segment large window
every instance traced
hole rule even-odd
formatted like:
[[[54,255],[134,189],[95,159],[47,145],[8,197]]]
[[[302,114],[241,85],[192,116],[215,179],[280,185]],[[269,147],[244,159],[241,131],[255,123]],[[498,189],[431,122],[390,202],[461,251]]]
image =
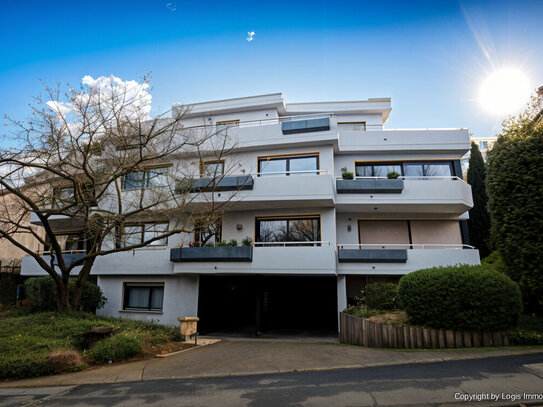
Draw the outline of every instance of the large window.
[[[454,175],[454,169],[452,161],[423,161],[419,162],[362,162],[356,163],[356,176],[365,177],[386,177],[388,173],[395,172],[403,176],[409,177],[438,176],[444,176],[446,177]]]
[[[200,177],[209,177],[214,178],[219,177],[224,175],[224,170],[225,164],[224,160],[212,160],[208,161],[204,161],[200,162]]]
[[[297,155],[295,156],[273,157],[259,158],[258,163],[258,168],[259,176],[273,175],[276,176],[304,175],[314,175],[319,173],[314,171],[319,170],[319,155]]]
[[[128,310],[132,309],[139,310],[160,311],[163,309],[164,283],[150,284],[125,283],[124,292],[123,309]]]
[[[215,223],[211,225],[201,226],[195,227],[194,232],[194,246],[199,247],[209,245],[215,246],[215,244],[221,242],[222,223],[220,220]]]
[[[314,243],[302,243],[305,242],[318,242],[321,240],[320,225],[320,216],[309,216],[307,217],[266,218],[257,218],[256,223],[256,234],[257,242],[268,242],[272,243],[283,242],[300,242],[300,245],[311,245]]]
[[[85,251],[87,247],[87,242],[88,240],[82,232],[77,233],[63,234],[58,234],[55,236],[58,243],[63,251]],[[52,248],[51,240],[48,235],[45,238],[44,252],[49,252]]]
[[[156,168],[151,168],[140,171],[135,171],[127,173],[124,177],[123,186],[124,190],[140,189],[148,187],[167,186],[168,184],[168,173],[169,167],[154,167]]]
[[[168,231],[168,223],[146,223],[140,224],[128,225],[124,227],[124,231],[122,239],[122,242],[125,247],[130,246],[137,245],[164,234]],[[148,245],[167,245],[167,237],[153,241]]]

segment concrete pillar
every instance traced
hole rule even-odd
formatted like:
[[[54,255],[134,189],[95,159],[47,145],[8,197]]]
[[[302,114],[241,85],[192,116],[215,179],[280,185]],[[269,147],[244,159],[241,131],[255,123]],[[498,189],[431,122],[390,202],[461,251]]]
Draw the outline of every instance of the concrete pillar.
[[[343,311],[347,307],[347,303],[346,280],[346,276],[337,276],[337,307],[338,329],[339,333],[340,326],[339,313]]]

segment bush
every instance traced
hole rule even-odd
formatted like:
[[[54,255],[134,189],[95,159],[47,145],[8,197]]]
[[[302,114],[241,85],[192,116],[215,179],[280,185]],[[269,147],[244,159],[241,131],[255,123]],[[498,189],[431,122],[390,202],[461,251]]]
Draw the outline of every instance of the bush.
[[[72,371],[77,370],[82,366],[82,361],[80,355],[76,351],[70,350],[59,350],[50,353],[47,357],[48,362],[56,373]]]
[[[485,258],[481,262],[482,265],[486,267],[502,273],[507,274],[507,267],[504,262],[500,252],[497,250],[491,253]]]
[[[441,267],[419,270],[402,277],[399,284],[399,301],[413,324],[426,326],[434,328],[479,330],[504,330],[515,326],[522,308],[521,296],[519,286],[505,275],[481,266],[460,265],[456,266]]]
[[[54,367],[50,364],[46,356],[44,355],[37,356],[33,354],[23,356],[15,355],[4,356],[0,358],[0,380],[9,379],[17,379],[40,376],[54,374]]]
[[[142,350],[141,345],[142,339],[127,333],[119,333],[96,343],[87,353],[94,361],[98,363],[118,360],[139,354]]]
[[[398,285],[393,283],[387,283],[371,282],[366,285],[362,292],[362,302],[368,309],[377,310],[392,310],[398,308]]]
[[[24,284],[25,297],[30,300],[34,310],[45,311],[57,309],[56,297],[56,285],[50,276],[32,278],[28,279]],[[82,293],[79,308],[78,310],[86,312],[94,312],[105,304],[106,300],[100,288],[94,284],[89,282],[85,282]],[[69,283],[70,297],[71,298],[75,290],[76,279],[70,279]]]

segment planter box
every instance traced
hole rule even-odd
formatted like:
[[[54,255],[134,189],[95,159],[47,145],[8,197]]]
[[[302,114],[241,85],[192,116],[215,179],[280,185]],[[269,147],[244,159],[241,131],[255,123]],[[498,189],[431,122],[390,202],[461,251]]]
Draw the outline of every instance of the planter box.
[[[337,193],[401,193],[404,188],[404,181],[401,179],[356,179],[352,180],[336,180],[336,187]]]
[[[286,121],[281,123],[282,134],[306,133],[311,132],[326,131],[330,130],[330,120],[327,116],[326,118],[320,118],[304,120],[300,120]]]
[[[358,263],[356,262],[367,263],[403,263],[407,262],[407,249],[338,249],[338,261],[343,262]]]
[[[172,248],[170,254],[170,260],[173,262],[210,262],[214,261],[231,262],[252,262],[253,248],[252,246],[241,246],[237,247],[229,246],[218,246],[216,247],[204,247],[182,248]]]

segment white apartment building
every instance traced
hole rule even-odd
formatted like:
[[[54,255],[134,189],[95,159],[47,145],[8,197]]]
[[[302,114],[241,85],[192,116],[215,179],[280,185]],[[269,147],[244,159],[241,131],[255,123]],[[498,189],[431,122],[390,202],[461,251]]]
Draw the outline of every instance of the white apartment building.
[[[250,326],[259,331],[277,328],[337,329],[338,316],[369,279],[393,280],[418,269],[442,265],[479,264],[479,251],[469,245],[467,229],[468,210],[473,206],[470,186],[462,178],[461,158],[471,148],[468,129],[384,129],[391,110],[391,100],[386,98],[339,102],[285,103],[281,93],[192,104],[186,126],[204,125],[225,128],[235,142],[235,151],[221,160],[194,162],[200,169],[201,183],[209,182],[208,174],[236,166],[236,170],[221,178],[214,200],[229,199],[232,189],[236,192],[215,233],[207,242],[251,239],[250,245],[234,247],[198,247],[206,232],[196,229],[192,235],[174,235],[156,245],[97,258],[92,272],[109,302],[98,312],[102,315],[153,320],[176,326],[178,316],[199,316],[202,332]],[[22,260],[22,275],[43,275],[43,270],[28,256]],[[77,248],[77,240],[66,233],[66,250]],[[128,176],[123,185],[127,190],[138,187]],[[343,179],[343,172],[354,173],[353,179]]]

